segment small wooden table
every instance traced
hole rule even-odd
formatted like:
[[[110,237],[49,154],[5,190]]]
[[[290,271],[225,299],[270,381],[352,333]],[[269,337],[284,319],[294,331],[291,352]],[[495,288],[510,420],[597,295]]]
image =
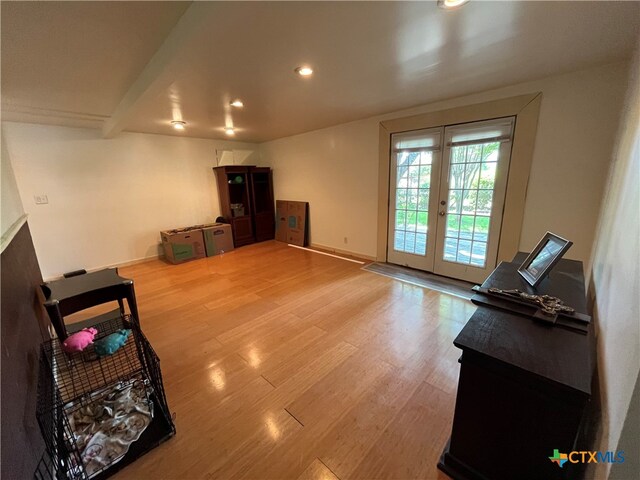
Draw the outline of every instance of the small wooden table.
[[[595,344],[592,324],[586,334],[543,323],[523,315],[480,305],[455,340],[454,345],[462,350],[460,374],[451,437],[437,466],[455,480],[576,479],[582,475],[584,465],[566,462],[562,469],[549,459],[556,449],[567,454],[574,450],[589,450],[589,416],[592,380],[595,368]],[[485,282],[482,287],[515,288],[528,292],[556,296],[581,313],[587,313],[582,262],[561,260],[535,291],[518,275],[517,268],[527,256],[520,252],[511,263],[503,262]]]
[[[138,313],[133,280],[120,277],[116,268],[110,268],[94,272],[44,283],[40,286],[45,298],[44,305],[58,337],[62,341],[69,336],[64,321],[64,317],[81,310],[112,301],[117,301],[120,308],[120,314],[124,315],[124,308],[123,299],[127,300],[128,305],[135,322],[139,322]]]

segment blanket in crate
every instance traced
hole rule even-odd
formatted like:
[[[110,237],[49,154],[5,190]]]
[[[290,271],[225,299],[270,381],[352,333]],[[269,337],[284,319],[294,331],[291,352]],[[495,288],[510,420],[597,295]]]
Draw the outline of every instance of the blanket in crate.
[[[87,474],[91,476],[119,461],[128,452],[130,445],[138,439],[151,422],[153,417],[153,403],[149,397],[151,387],[146,384],[141,378],[133,381],[114,385],[100,394],[98,398],[68,415],[69,422]]]

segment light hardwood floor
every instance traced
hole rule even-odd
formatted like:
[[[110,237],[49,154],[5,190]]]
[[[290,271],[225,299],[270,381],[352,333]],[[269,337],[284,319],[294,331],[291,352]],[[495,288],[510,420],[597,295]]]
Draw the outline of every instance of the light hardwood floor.
[[[277,242],[264,242],[215,257],[175,266],[156,261],[119,269],[122,275],[135,279],[142,328],[160,357],[166,393],[178,434],[118,473],[115,479],[224,479],[228,478],[303,479],[448,479],[435,466],[450,433],[461,353],[451,343],[475,308],[466,300],[409,285],[362,270],[358,264],[293,248]]]

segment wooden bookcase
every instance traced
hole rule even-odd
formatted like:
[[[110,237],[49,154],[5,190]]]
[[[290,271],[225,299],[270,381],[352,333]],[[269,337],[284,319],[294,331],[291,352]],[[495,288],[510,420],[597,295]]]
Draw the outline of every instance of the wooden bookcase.
[[[275,218],[274,201],[272,181],[272,172],[270,168],[264,167],[251,167],[249,171],[250,185],[250,189],[252,201],[255,237],[257,242],[274,239],[275,235]]]
[[[213,168],[216,176],[218,191],[220,202],[221,214],[232,226],[235,247],[272,239],[275,235],[275,216],[271,168],[266,167],[244,166],[222,166]]]

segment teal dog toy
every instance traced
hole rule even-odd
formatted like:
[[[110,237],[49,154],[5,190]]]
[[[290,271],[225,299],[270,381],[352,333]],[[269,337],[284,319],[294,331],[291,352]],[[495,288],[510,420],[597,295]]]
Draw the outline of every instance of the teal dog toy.
[[[130,329],[121,329],[116,332],[94,342],[94,350],[98,357],[102,357],[113,354],[125,344],[129,335],[130,335],[131,331]]]

